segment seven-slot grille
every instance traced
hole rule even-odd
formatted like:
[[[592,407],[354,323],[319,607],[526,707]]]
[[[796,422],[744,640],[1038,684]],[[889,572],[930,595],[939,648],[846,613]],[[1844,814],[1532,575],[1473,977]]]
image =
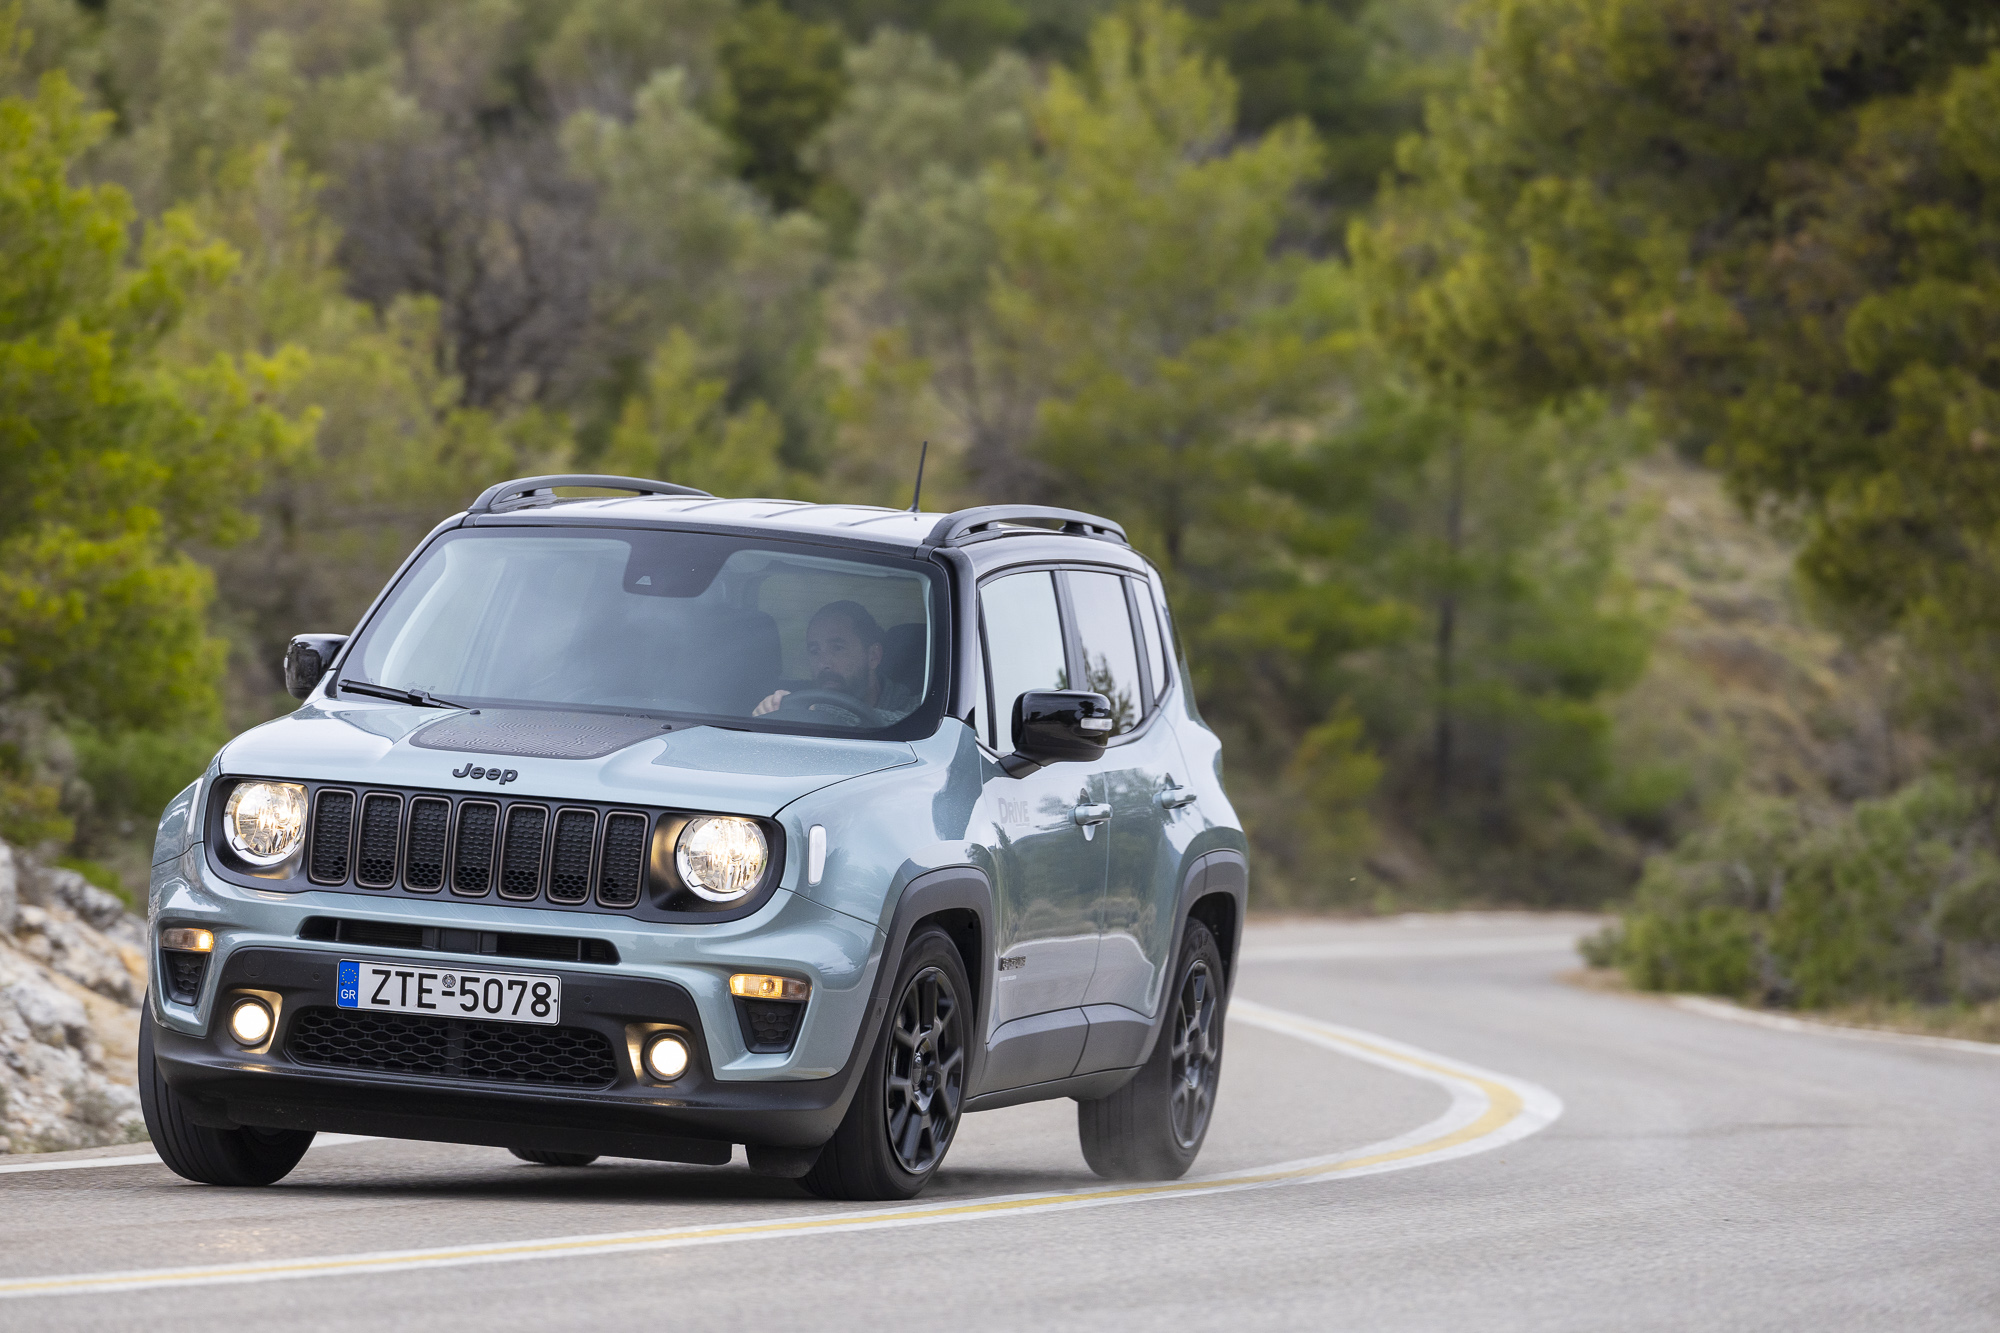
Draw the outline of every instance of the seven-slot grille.
[[[644,813],[481,799],[325,787],[314,794],[307,860],[308,877],[315,883],[428,894],[447,889],[455,896],[583,906],[595,899],[603,907],[628,908],[640,903],[652,819]]]

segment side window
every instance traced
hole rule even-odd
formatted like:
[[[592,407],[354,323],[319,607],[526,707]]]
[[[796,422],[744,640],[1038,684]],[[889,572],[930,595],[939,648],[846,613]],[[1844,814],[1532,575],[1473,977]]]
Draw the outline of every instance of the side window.
[[[1113,736],[1136,728],[1144,709],[1141,670],[1123,576],[1109,573],[1071,571],[1066,574],[1085,676],[1083,688],[1104,694],[1112,703],[1114,718]]]
[[[1014,701],[1025,691],[1069,688],[1062,631],[1052,575],[1045,570],[998,577],[982,586],[981,600],[993,699],[992,743],[1002,751],[1012,746],[1011,723]]]
[[[1134,580],[1132,589],[1141,611],[1142,632],[1145,637],[1153,697],[1156,701],[1165,693],[1168,683],[1168,660],[1171,646],[1163,630],[1156,595],[1147,580]]]

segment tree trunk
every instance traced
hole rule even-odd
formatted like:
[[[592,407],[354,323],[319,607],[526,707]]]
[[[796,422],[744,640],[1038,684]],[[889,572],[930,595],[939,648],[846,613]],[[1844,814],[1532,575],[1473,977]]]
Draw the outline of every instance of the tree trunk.
[[[1454,755],[1454,723],[1452,695],[1455,683],[1455,643],[1459,568],[1463,537],[1464,453],[1462,440],[1454,439],[1449,447],[1445,523],[1446,562],[1438,604],[1436,639],[1436,715],[1434,745],[1434,784],[1440,809],[1447,804],[1452,786]]]

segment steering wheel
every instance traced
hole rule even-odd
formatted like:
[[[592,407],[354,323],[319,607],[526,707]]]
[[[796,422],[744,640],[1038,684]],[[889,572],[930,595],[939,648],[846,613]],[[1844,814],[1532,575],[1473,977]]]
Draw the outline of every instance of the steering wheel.
[[[866,726],[862,705],[850,696],[836,690],[815,688],[789,692],[779,705],[778,712],[811,712],[842,715],[848,720],[834,725]]]

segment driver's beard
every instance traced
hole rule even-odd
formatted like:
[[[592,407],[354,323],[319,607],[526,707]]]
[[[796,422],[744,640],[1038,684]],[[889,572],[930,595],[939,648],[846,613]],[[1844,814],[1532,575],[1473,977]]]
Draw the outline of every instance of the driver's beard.
[[[857,699],[864,698],[864,690],[833,668],[827,666],[814,679],[815,688],[837,691]]]

